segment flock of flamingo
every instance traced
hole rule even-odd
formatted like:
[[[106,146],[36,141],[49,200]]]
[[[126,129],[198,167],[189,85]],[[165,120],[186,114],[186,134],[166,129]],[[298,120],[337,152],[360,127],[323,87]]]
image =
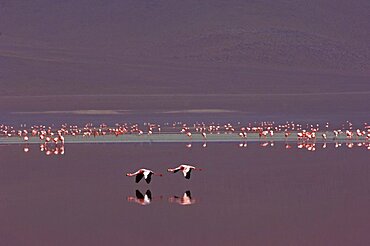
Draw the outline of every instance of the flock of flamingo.
[[[5,138],[10,139],[17,138],[26,144],[22,150],[26,153],[30,151],[28,143],[31,138],[38,139],[40,143],[40,151],[45,152],[46,155],[63,155],[65,151],[65,136],[73,143],[73,137],[81,137],[85,139],[100,137],[107,137],[128,135],[143,136],[159,135],[164,136],[171,134],[185,134],[189,141],[186,145],[187,148],[192,148],[193,135],[200,135],[203,140],[202,147],[207,147],[207,143],[209,135],[229,134],[232,136],[238,136],[239,140],[238,147],[248,147],[247,140],[257,135],[261,147],[273,147],[278,139],[274,136],[283,136],[285,140],[285,148],[288,149],[292,148],[292,139],[297,141],[297,149],[306,149],[310,151],[315,151],[320,143],[323,149],[327,148],[327,143],[333,142],[336,148],[341,147],[343,144],[349,148],[358,147],[365,147],[370,151],[370,127],[366,122],[360,127],[355,128],[351,122],[348,121],[340,127],[332,129],[328,123],[322,125],[318,124],[301,124],[293,122],[287,122],[284,124],[276,124],[273,122],[260,122],[248,123],[244,125],[239,122],[235,124],[230,123],[222,124],[218,124],[213,122],[209,124],[203,122],[199,123],[189,124],[179,122],[159,124],[153,123],[145,123],[141,125],[130,123],[116,124],[112,127],[104,123],[96,126],[89,122],[83,126],[63,124],[59,127],[40,125],[33,125],[29,127],[24,123],[18,128],[10,125],[0,124],[0,141]],[[336,141],[344,139],[348,141]]]
[[[243,124],[239,122],[235,124],[230,123],[222,124],[213,123],[207,124],[203,122],[199,123],[189,124],[179,122],[159,124],[155,123],[145,123],[140,125],[135,123],[125,123],[109,126],[105,123],[95,126],[91,123],[88,123],[83,126],[63,124],[59,127],[40,125],[33,125],[28,128],[26,124],[22,124],[19,128],[10,125],[0,124],[0,143],[5,142],[1,139],[12,139],[16,138],[25,144],[23,151],[27,153],[31,150],[28,145],[31,139],[37,139],[40,144],[40,150],[47,155],[63,155],[65,151],[65,141],[73,142],[73,138],[77,137],[85,139],[87,143],[90,138],[116,138],[128,135],[140,137],[146,135],[150,137],[153,135],[166,137],[170,134],[180,134],[185,135],[189,142],[185,146],[191,149],[194,136],[200,136],[203,141],[202,147],[207,147],[208,139],[212,136],[219,136],[225,134],[229,134],[225,136],[237,137],[239,147],[248,147],[247,140],[257,138],[261,147],[274,147],[274,141],[280,141],[285,139],[285,148],[288,149],[292,148],[292,140],[296,141],[298,149],[306,149],[310,151],[315,151],[320,143],[323,149],[327,147],[327,143],[334,143],[336,148],[341,147],[343,144],[349,148],[358,147],[364,147],[370,150],[370,127],[366,122],[359,127],[355,128],[351,122],[347,121],[341,127],[331,128],[329,123],[321,124],[303,124],[292,122],[287,122],[283,124],[275,124],[275,122],[258,122]]]

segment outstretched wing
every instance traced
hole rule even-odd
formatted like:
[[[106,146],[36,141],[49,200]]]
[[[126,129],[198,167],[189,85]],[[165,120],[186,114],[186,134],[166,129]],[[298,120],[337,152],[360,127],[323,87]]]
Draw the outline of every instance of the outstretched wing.
[[[149,173],[145,179],[145,180],[148,184],[152,181],[151,180],[152,173]]]
[[[135,182],[137,183],[144,177],[143,173],[140,173],[136,175]]]
[[[191,169],[190,169],[185,173],[183,174],[185,174],[185,178],[188,179],[190,179],[191,171]]]

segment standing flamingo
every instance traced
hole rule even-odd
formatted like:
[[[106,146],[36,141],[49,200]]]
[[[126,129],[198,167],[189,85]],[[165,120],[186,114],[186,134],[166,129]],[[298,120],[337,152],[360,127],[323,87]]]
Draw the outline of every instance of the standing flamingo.
[[[151,179],[152,175],[159,176],[163,176],[163,175],[159,173],[155,173],[151,170],[147,169],[140,169],[134,173],[127,173],[126,176],[133,177],[131,176],[136,176],[135,181],[137,184],[144,176],[145,181],[149,184],[151,181]]]
[[[168,172],[172,172],[175,173],[181,170],[182,171],[184,176],[186,179],[190,179],[190,175],[192,170],[196,170],[201,171],[202,169],[194,167],[194,166],[189,165],[185,164],[181,164],[181,165],[175,168],[171,168],[167,169]]]

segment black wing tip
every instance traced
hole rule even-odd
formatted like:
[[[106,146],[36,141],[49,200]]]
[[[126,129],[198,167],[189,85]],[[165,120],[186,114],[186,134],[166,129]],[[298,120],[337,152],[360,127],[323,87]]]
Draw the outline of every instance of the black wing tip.
[[[145,180],[148,185],[151,181],[151,174],[149,174],[147,178]]]
[[[187,179],[190,179],[190,176],[191,172],[190,171],[186,174],[185,178]]]
[[[140,182],[141,178],[142,179],[144,175],[142,174],[138,174],[135,179],[136,184],[137,183]]]

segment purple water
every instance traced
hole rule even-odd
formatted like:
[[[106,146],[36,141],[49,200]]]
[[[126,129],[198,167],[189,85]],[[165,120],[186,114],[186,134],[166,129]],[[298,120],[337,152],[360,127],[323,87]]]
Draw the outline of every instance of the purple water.
[[[237,144],[212,143],[203,149],[199,143],[188,149],[182,144],[71,144],[66,146],[65,156],[47,156],[38,150],[38,146],[30,146],[30,152],[23,154],[21,145],[0,146],[0,183],[0,238],[3,245],[123,245],[127,244],[144,245],[304,245],[366,245],[370,243],[368,231],[370,224],[370,179],[369,152],[364,148],[348,149],[344,147],[337,149],[330,145],[324,150],[320,149],[316,152],[294,149],[285,150],[283,144],[277,144],[272,148],[262,148],[257,144],[249,144],[247,148],[238,148]],[[126,172],[134,171],[142,166],[164,173],[164,177],[153,177],[151,185],[143,183],[135,184],[134,178],[124,176]],[[190,180],[185,180],[181,174],[169,174],[164,171],[169,167],[173,167],[182,162],[188,162],[204,169],[199,172],[193,172]],[[142,206],[126,199],[130,196],[134,196],[137,189],[143,194],[149,189],[154,199],[148,206]],[[167,202],[171,196],[181,197],[185,191],[190,191],[195,204],[186,206]]]

